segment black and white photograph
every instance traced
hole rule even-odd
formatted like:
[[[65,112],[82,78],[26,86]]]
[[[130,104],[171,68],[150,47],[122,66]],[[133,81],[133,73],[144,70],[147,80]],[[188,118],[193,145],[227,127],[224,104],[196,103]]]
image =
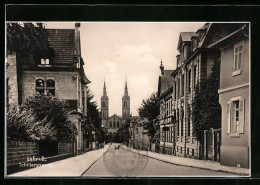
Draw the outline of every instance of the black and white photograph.
[[[5,28],[5,151],[5,178],[48,178],[53,177],[70,178],[165,177],[229,177],[234,178],[251,176],[250,71],[251,62],[250,57],[250,22],[167,22],[109,21],[5,21]]]

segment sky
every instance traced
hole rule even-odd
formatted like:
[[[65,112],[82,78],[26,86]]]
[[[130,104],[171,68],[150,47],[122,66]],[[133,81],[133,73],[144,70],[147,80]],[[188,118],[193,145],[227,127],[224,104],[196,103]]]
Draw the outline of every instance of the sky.
[[[158,88],[158,80],[160,73],[159,67],[162,60],[165,70],[172,70],[176,69],[176,55],[178,54],[177,47],[180,32],[195,32],[206,23],[196,22],[189,23],[187,22],[81,22],[80,30],[81,48],[81,54],[85,63],[84,68],[86,75],[91,82],[88,86],[91,91],[94,95],[94,99],[97,103],[100,110],[100,99],[103,93],[104,79],[106,83],[107,94],[109,98],[109,115],[117,114],[122,116],[122,98],[124,91],[125,82],[127,79],[128,93],[130,97],[130,111],[133,116],[137,116],[139,107],[144,99],[150,98],[151,94],[157,92]],[[57,23],[48,22],[45,28],[66,28],[75,29],[75,22],[55,22]]]

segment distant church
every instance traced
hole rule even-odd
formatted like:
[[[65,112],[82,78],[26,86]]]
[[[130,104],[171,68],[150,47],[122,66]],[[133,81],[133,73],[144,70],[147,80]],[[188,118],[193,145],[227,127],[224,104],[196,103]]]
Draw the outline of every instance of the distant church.
[[[113,134],[115,134],[118,128],[125,124],[126,120],[130,117],[130,97],[128,94],[127,82],[125,82],[125,85],[124,94],[122,98],[122,116],[118,115],[115,114],[109,117],[109,99],[107,95],[105,81],[104,84],[103,91],[103,95],[101,98],[101,112],[102,122],[103,126],[107,129],[108,133]]]

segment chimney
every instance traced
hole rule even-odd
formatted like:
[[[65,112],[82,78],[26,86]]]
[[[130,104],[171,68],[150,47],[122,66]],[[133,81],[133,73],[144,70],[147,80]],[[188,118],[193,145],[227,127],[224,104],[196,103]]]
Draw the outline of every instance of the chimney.
[[[161,62],[160,68],[161,72],[162,77],[164,74],[164,67],[162,61]]]
[[[80,51],[81,53],[80,48],[80,30],[79,32],[80,23],[75,23],[75,53],[74,51],[75,55],[76,56],[74,56],[76,60],[77,61],[73,61],[77,64],[77,68],[81,67],[80,66],[80,59],[81,55]]]
[[[179,53],[176,57],[177,61],[177,67],[179,67],[180,57]]]

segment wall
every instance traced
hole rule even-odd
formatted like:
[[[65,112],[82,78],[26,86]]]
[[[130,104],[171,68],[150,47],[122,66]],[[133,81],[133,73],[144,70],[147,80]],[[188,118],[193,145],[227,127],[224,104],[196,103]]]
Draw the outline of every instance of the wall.
[[[66,154],[73,154],[73,144],[71,143],[65,143],[61,142],[63,143],[58,143],[58,151],[59,155]]]
[[[248,40],[244,40],[244,50],[242,66],[242,70],[241,74],[233,77],[232,74],[233,69],[234,51],[234,45],[232,45],[225,49],[221,51],[221,62],[220,81],[220,89],[222,89],[237,85],[249,82],[249,40],[247,39]]]
[[[26,162],[27,161],[27,157],[38,157],[39,155],[39,147],[38,143],[34,142],[30,142],[14,141],[8,141],[7,144],[7,166],[20,164],[18,163],[22,162]]]
[[[7,103],[12,107],[17,107],[18,105],[18,91],[17,76],[16,59],[16,54],[14,53],[12,54],[7,56],[6,67],[6,76],[8,80],[7,88],[8,89],[7,93],[8,98]]]
[[[76,92],[77,86],[77,79],[73,76],[75,76],[79,75],[75,72],[64,72],[44,71],[24,71],[22,75],[22,81],[21,79],[22,85],[22,93],[23,101],[26,97],[31,96],[35,95],[35,85],[36,87],[35,80],[38,78],[53,79],[54,79],[55,83],[55,97],[63,99],[68,99],[73,100],[77,99],[77,90]]]

